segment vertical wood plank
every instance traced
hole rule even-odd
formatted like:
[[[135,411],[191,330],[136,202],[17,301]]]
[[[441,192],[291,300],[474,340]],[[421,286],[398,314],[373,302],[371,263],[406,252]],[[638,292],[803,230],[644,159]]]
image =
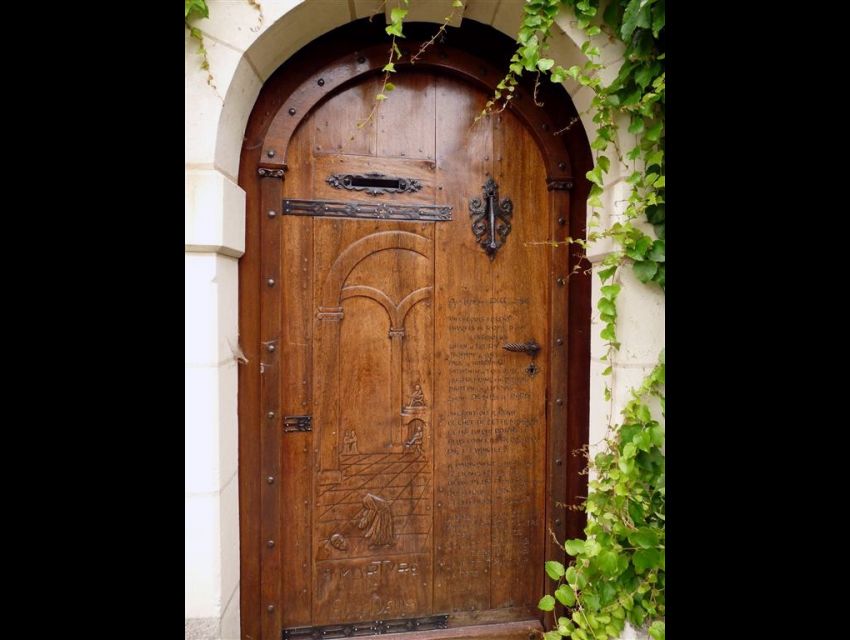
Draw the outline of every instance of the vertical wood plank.
[[[318,107],[312,117],[314,132],[313,148],[315,153],[347,153],[374,156],[376,152],[377,132],[376,119],[374,115],[370,121],[361,127],[356,126],[367,119],[375,103],[375,97],[380,89],[381,81],[375,77],[356,84],[338,94]]]
[[[280,290],[281,270],[280,258],[281,244],[281,227],[279,217],[271,218],[261,218],[262,237],[261,241],[260,278],[262,282],[260,296],[261,319],[260,324],[260,403],[262,416],[260,430],[262,476],[280,476],[280,448],[281,400],[280,396],[281,302]],[[264,639],[275,638],[281,627],[281,569],[280,494],[279,485],[262,482],[261,487],[261,536],[259,553],[262,579],[261,594],[261,608],[265,608],[262,629]],[[260,211],[279,209],[283,182],[279,179],[266,177],[260,180],[261,198]]]
[[[312,243],[313,219],[293,216],[280,216],[283,238],[280,255],[282,308],[280,397],[283,415],[312,415],[312,409]],[[312,565],[311,520],[312,433],[282,433],[280,471],[280,525],[286,536],[281,545],[282,621],[284,626],[308,625],[311,621],[311,571]],[[297,129],[288,149],[287,163],[289,167],[283,189],[286,198],[312,198],[312,117]]]
[[[512,229],[493,261],[493,341],[494,367],[492,385],[493,406],[492,497],[493,521],[492,532],[493,570],[491,578],[491,607],[533,606],[540,599],[544,527],[544,495],[546,483],[545,451],[547,428],[546,401],[551,352],[548,326],[549,210],[544,168],[540,152],[528,132],[511,112],[495,115],[494,130],[495,179],[499,189],[499,201],[509,197],[513,203]],[[504,351],[503,346],[508,342],[523,343],[534,339],[542,348],[534,360],[538,372],[530,376],[527,369],[532,360],[528,354]]]
[[[434,528],[435,535],[434,610],[448,612],[490,609],[491,531],[490,483],[491,477],[490,432],[492,409],[490,398],[492,315],[490,300],[492,293],[491,265],[471,233],[467,201],[479,193],[488,173],[492,170],[492,131],[490,117],[471,127],[474,116],[482,109],[486,98],[463,83],[447,77],[437,78],[437,203],[453,206],[453,221],[436,225],[435,294],[435,472],[436,484]]]
[[[382,102],[378,115],[377,155],[384,157],[402,157],[434,160],[437,120],[435,116],[436,102],[435,103],[436,81],[435,75],[405,71],[401,71],[392,78],[396,88],[391,93],[388,100]]]

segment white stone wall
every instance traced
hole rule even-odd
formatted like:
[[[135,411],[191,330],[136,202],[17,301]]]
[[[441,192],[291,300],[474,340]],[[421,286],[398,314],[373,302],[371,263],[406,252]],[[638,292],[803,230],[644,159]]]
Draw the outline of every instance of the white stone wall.
[[[302,46],[337,26],[372,13],[381,4],[376,0],[260,0],[262,14],[246,0],[209,0],[210,18],[194,24],[203,32],[215,87],[209,85],[193,40],[186,36],[185,61],[186,104],[185,135],[186,188],[185,209],[186,370],[185,465],[185,596],[186,640],[239,639],[239,565],[237,439],[238,259],[244,251],[244,192],[236,184],[241,143],[248,117],[262,85],[272,72]],[[664,296],[636,281],[628,270],[623,270],[618,332],[622,345],[614,364],[612,401],[603,401],[601,326],[594,310],[591,373],[591,444],[602,438],[610,416],[617,417],[632,387],[653,367],[664,340]],[[467,0],[463,16],[491,25],[514,38],[522,15],[523,0]],[[552,57],[565,66],[586,61],[578,48],[584,38],[568,15],[559,17],[551,42]],[[602,222],[622,214],[627,168],[611,165]],[[409,19],[441,23],[450,1],[413,0]],[[593,92],[568,80],[564,85],[572,97],[590,139],[594,137],[593,113],[582,113],[590,104]],[[622,59],[621,45],[598,38],[607,74],[615,74]],[[597,264],[612,247],[601,242],[589,251],[589,259]],[[593,309],[599,296],[599,278],[594,278]],[[624,128],[623,148],[631,148]]]

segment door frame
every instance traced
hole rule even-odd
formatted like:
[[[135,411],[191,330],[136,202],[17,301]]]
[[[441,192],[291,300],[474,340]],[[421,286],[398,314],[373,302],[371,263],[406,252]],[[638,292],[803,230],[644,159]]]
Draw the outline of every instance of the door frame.
[[[270,299],[269,266],[261,263],[261,228],[275,221],[263,207],[263,200],[282,191],[289,141],[301,121],[323,101],[366,76],[378,74],[386,62],[389,43],[382,26],[361,19],[340,27],[306,45],[273,73],[262,88],[247,123],[241,154],[238,184],[246,193],[246,243],[239,270],[239,320],[240,346],[248,362],[239,368],[238,412],[239,436],[240,613],[242,638],[254,640],[277,640],[281,627],[276,597],[261,585],[261,561],[279,567],[283,544],[268,545],[269,527],[277,529],[276,539],[287,532],[281,532],[275,504],[279,483],[266,481],[283,472],[268,450],[279,434],[270,429],[269,411],[277,413],[274,398],[260,392],[272,382],[260,373],[260,363],[276,356],[266,349],[275,336],[264,335],[260,310]],[[591,284],[590,265],[581,246],[571,244],[567,274],[552,273],[552,336],[566,334],[566,340],[552,352],[552,358],[564,358],[567,374],[561,398],[547,398],[550,439],[547,445],[547,525],[553,524],[558,539],[581,537],[586,520],[583,511],[553,510],[553,503],[576,504],[587,492],[587,478],[572,453],[588,445],[589,406]],[[542,153],[555,221],[551,222],[557,239],[586,237],[586,200],[591,186],[584,174],[594,166],[589,144],[573,103],[562,86],[545,82],[537,90],[538,107],[532,97],[533,85],[523,78],[509,107],[531,133]],[[494,28],[466,19],[460,29],[451,29],[451,44],[433,44],[416,63],[415,68],[450,73],[489,93],[503,77],[515,42]],[[435,25],[404,25],[409,37],[401,43],[403,51],[415,51],[433,32]],[[546,558],[564,560],[563,548],[546,535]],[[560,135],[555,135],[572,121],[576,124]],[[395,64],[399,69],[411,67],[405,62]],[[266,444],[266,456],[262,456],[261,441]]]

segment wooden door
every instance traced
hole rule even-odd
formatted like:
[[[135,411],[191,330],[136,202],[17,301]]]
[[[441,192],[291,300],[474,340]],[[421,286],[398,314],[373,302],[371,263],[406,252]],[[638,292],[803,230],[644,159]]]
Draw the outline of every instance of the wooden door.
[[[259,561],[263,607],[274,613],[263,626],[272,639],[282,626],[285,637],[329,637],[450,627],[458,638],[475,625],[492,624],[490,637],[528,637],[528,628],[539,625],[536,605],[544,589],[543,565],[557,497],[563,500],[566,470],[552,467],[566,459],[563,420],[556,430],[551,415],[563,405],[567,358],[556,348],[567,340],[562,275],[567,273],[567,252],[554,248],[556,194],[548,190],[543,156],[528,130],[510,111],[471,124],[489,96],[459,79],[434,71],[406,72],[394,78],[397,88],[378,111],[374,126],[356,127],[369,112],[380,82],[372,75],[331,96],[302,121],[288,145],[285,181],[260,179],[260,210],[271,211],[260,236],[261,333],[280,337],[264,343],[260,394],[279,403],[261,436],[259,460],[277,470],[259,504],[264,552]]]

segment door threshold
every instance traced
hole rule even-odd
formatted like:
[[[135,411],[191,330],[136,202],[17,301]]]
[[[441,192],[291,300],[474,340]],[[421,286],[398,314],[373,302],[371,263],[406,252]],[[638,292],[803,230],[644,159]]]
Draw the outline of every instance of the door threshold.
[[[393,640],[464,640],[468,639],[487,640],[532,640],[539,637],[537,631],[542,632],[542,626],[539,620],[534,619],[505,623],[494,623],[425,631],[396,633],[389,636]]]

